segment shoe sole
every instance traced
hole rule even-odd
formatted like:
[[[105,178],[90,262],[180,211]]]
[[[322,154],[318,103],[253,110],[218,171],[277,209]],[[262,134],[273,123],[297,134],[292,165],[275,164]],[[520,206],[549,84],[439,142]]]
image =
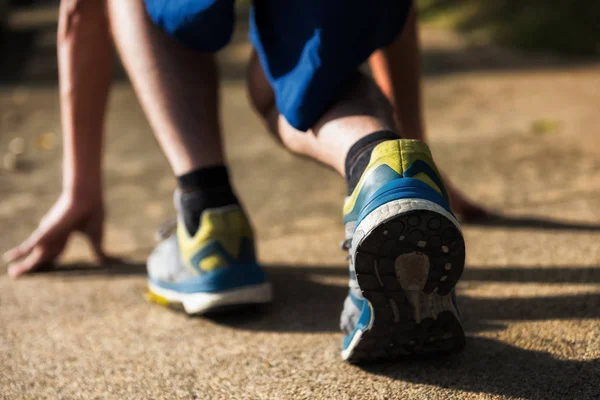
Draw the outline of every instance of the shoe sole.
[[[353,363],[387,360],[408,356],[445,353],[459,350],[464,347],[465,339],[458,312],[452,298],[452,292],[464,269],[465,247],[463,236],[455,218],[443,208],[430,201],[415,199],[403,199],[390,202],[371,212],[359,225],[354,234],[351,253],[358,283],[363,295],[370,303],[372,317],[369,326],[363,331],[356,332],[350,344],[341,354],[344,359]]]
[[[262,284],[247,286],[240,288],[218,292],[210,292],[184,293],[160,287],[148,281],[148,288],[147,299],[155,303],[167,306],[177,306],[181,305],[186,313],[192,315],[196,315],[233,309],[240,306],[271,303],[272,299],[272,291],[271,284],[267,282]]]

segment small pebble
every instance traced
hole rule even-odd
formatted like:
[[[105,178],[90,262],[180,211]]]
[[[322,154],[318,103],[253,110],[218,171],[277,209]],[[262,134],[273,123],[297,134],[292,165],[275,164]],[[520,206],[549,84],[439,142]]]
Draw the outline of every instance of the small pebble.
[[[56,143],[56,134],[53,132],[47,132],[40,135],[36,138],[36,145],[37,145],[39,149],[43,150],[48,151],[52,150],[55,147]]]
[[[2,160],[2,164],[3,168],[4,169],[8,171],[15,171],[17,166],[17,157],[15,154],[11,153],[7,153],[3,156]]]
[[[9,151],[13,154],[18,155],[22,154],[25,152],[26,144],[25,139],[21,137],[16,137],[9,142],[8,147]]]

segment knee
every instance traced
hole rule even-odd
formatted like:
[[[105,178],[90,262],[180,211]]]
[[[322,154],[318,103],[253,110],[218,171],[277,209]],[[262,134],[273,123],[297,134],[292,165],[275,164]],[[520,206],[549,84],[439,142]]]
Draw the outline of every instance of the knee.
[[[366,116],[376,119],[391,129],[396,129],[396,125],[394,121],[392,106],[372,79],[361,72],[356,72],[348,82],[346,86],[313,125],[312,129],[318,132],[326,124],[339,120],[344,120],[348,117],[361,116]]]

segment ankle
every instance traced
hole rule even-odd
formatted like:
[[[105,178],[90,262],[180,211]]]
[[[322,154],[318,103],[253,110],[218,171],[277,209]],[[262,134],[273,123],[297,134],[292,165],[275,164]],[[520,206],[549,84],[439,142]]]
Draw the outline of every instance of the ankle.
[[[231,186],[227,169],[225,166],[215,166],[217,167],[201,168],[187,173],[177,178],[179,185],[180,193],[176,202],[187,230],[190,235],[194,235],[197,231],[200,224],[200,219],[203,211],[210,208],[218,208],[233,205],[240,205]]]
[[[400,139],[399,135],[392,131],[385,130],[372,133],[362,138],[353,145],[348,152],[345,163],[345,175],[348,188],[348,196],[352,193],[370,161],[371,154],[374,148],[379,144],[388,140],[395,140]]]

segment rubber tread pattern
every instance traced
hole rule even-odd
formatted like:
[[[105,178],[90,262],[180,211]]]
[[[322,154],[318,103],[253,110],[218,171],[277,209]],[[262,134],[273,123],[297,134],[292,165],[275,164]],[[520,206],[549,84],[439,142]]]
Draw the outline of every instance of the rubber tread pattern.
[[[398,215],[376,227],[358,244],[354,264],[358,283],[364,296],[371,304],[374,315],[373,327],[363,333],[348,359],[351,363],[389,360],[407,356],[423,355],[452,352],[462,349],[465,343],[464,333],[459,320],[452,311],[443,311],[437,315],[437,319],[425,318],[419,324],[415,319],[413,308],[396,274],[395,261],[399,256],[416,252],[422,253],[428,256],[430,264],[429,272],[422,293],[430,296],[448,295],[459,280],[464,268],[465,256],[465,246],[462,234],[456,226],[446,217],[433,211],[425,210],[417,210]],[[447,263],[452,267],[447,271]]]

